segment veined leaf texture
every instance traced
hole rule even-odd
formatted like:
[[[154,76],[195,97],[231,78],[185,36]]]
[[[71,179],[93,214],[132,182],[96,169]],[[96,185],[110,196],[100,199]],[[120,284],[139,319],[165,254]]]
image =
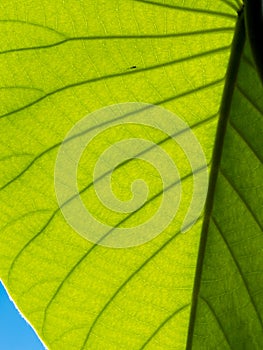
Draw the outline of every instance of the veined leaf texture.
[[[208,349],[263,349],[262,263],[263,259],[262,219],[263,215],[262,170],[263,91],[246,35],[241,1],[173,0],[156,1],[138,0],[57,0],[3,0],[0,5],[1,145],[0,197],[1,205],[0,236],[0,277],[17,305],[50,350],[188,349],[199,350]],[[119,126],[112,125],[96,135],[80,157],[77,172],[77,181],[81,199],[86,207],[99,222],[111,226],[114,233],[119,228],[129,229],[141,225],[158,211],[165,193],[181,185],[181,199],[173,220],[159,235],[145,243],[124,248],[107,247],[85,239],[68,224],[59,206],[54,185],[54,171],[58,153],[67,134],[83,118],[89,116],[94,128],[102,126],[93,113],[103,108],[128,102],[150,104],[163,108],[177,116],[190,127],[203,150],[209,173],[209,185],[205,208],[188,231],[182,232],[181,227],[192,200],[195,173],[183,149],[164,131],[150,126],[123,122]],[[138,156],[123,162],[111,171],[111,190],[120,201],[130,201],[133,197],[131,183],[141,178],[148,186],[144,204],[132,212],[114,211],[101,203],[93,185],[105,178],[94,179],[93,174],[98,159],[110,146],[127,139],[147,140],[152,146],[140,152],[146,154],[159,146],[176,165],[180,176],[170,187],[164,188],[162,179],[153,165]],[[69,174],[65,167],[65,180]]]

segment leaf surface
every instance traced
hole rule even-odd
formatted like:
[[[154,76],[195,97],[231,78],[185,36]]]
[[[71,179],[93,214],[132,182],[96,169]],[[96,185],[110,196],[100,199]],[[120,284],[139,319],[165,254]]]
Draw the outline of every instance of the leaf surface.
[[[215,138],[224,88],[229,75],[227,71],[240,2],[233,1],[127,1],[17,1],[2,1],[0,14],[1,110],[1,157],[0,196],[2,212],[0,234],[0,275],[19,308],[32,324],[49,349],[183,349],[191,346],[195,349],[234,349],[240,347],[262,349],[262,284],[258,283],[262,274],[262,196],[260,180],[262,176],[262,140],[257,136],[262,127],[262,88],[256,74],[248,47],[242,57],[232,103],[222,100],[231,107],[225,135],[221,142],[222,156],[208,216],[207,209],[191,229],[185,233],[180,232],[182,222],[190,203],[193,184],[192,170],[179,147],[162,132],[133,125],[108,131],[95,139],[90,154],[83,154],[78,171],[78,181],[84,203],[101,220],[105,220],[115,227],[132,227],[144,221],[157,209],[162,197],[162,183],[152,167],[139,160],[128,161],[113,172],[112,189],[121,200],[129,200],[131,195],[129,187],[133,179],[142,177],[151,185],[145,207],[129,215],[116,213],[97,205],[91,173],[99,154],[109,145],[131,136],[149,140],[161,146],[174,160],[180,170],[183,194],[182,202],[174,220],[158,237],[144,245],[125,249],[111,249],[86,241],[68,225],[59,209],[54,188],[54,166],[60,145],[68,131],[83,117],[103,107],[128,101],[150,103],[172,111],[191,126],[203,149],[209,165],[214,163],[213,150],[218,146]]]

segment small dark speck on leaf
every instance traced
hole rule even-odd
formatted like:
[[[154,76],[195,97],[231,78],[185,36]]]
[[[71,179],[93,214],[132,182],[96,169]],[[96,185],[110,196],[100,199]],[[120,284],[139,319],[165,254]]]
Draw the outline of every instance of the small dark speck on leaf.
[[[138,67],[136,66],[132,66],[128,69],[136,69]]]

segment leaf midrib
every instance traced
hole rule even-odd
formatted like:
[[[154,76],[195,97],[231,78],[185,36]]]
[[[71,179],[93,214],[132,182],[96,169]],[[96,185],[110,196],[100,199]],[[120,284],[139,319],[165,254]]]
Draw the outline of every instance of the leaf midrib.
[[[215,191],[222,156],[224,140],[225,135],[230,113],[233,94],[236,86],[238,71],[245,42],[245,32],[244,15],[242,11],[238,18],[235,32],[233,40],[230,59],[226,77],[226,82],[222,99],[220,115],[216,136],[214,149],[213,153],[208,192],[205,208],[205,211],[203,225],[201,233],[195,277],[192,298],[191,309],[187,339],[186,350],[191,350],[193,344],[194,330],[201,282],[203,266],[209,227],[213,207]]]

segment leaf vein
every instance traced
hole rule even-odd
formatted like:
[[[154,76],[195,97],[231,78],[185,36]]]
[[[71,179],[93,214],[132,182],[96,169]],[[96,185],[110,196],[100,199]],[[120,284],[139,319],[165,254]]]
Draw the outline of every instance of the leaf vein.
[[[140,350],[143,350],[152,340],[161,330],[167,323],[180,313],[190,306],[189,302],[188,304],[187,304],[176,310],[163,321],[156,329],[146,341],[141,347]]]
[[[238,15],[234,15],[227,13],[216,11],[209,10],[205,9],[195,8],[190,7],[173,5],[169,4],[154,2],[156,1],[138,0],[134,0],[134,1],[143,3],[156,6],[164,7],[181,11],[188,12],[203,14],[209,15],[218,16],[229,18],[236,20],[237,16]]]
[[[234,184],[230,179],[230,178],[225,172],[223,169],[220,169],[220,172],[227,181],[229,184],[237,194],[242,202],[243,202],[248,211],[249,212],[256,223],[261,230],[262,231],[263,231],[263,227],[259,220],[254,213],[252,209],[245,199],[240,191]]]
[[[126,76],[136,74],[154,69],[157,69],[183,62],[188,60],[192,60],[198,58],[208,55],[215,54],[229,49],[229,46],[223,47],[187,57],[182,58],[161,64],[139,69],[135,70],[118,73],[109,74],[101,77],[97,77],[78,82],[74,83],[61,87],[46,94],[25,105],[14,110],[6,113],[0,116],[0,119],[7,117],[14,114],[25,110],[30,107],[34,106],[40,102],[59,93],[73,88],[82,86],[87,84],[114,78]],[[224,79],[220,79],[212,83],[212,84],[216,84],[222,81]],[[179,95],[184,96],[190,92],[186,92]],[[204,88],[206,86],[203,86],[196,89]],[[207,86],[211,85],[211,83],[206,85]],[[176,97],[171,98],[175,99]]]
[[[261,327],[263,330],[263,323],[259,310],[258,310],[255,302],[250,290],[249,285],[242,270],[240,265],[233,252],[230,245],[227,240],[216,219],[214,216],[211,217],[220,235],[226,246],[237,269],[242,281],[248,295],[251,303],[253,307],[259,321]]]
[[[2,55],[27,51],[47,49],[56,47],[70,42],[104,40],[125,40],[132,39],[130,40],[137,39],[162,39],[182,37],[197,35],[209,34],[232,31],[234,30],[234,27],[221,27],[219,28],[214,28],[203,30],[199,30],[186,32],[176,33],[159,34],[137,35],[123,35],[101,36],[87,36],[67,38],[63,40],[49,44],[43,45],[39,45],[27,47],[16,48],[0,51],[0,55]]]
[[[230,349],[232,349],[231,345],[230,344],[229,340],[225,331],[222,324],[221,323],[213,308],[212,307],[212,306],[204,297],[200,295],[199,297],[202,301],[203,300],[210,310],[220,329]]]

